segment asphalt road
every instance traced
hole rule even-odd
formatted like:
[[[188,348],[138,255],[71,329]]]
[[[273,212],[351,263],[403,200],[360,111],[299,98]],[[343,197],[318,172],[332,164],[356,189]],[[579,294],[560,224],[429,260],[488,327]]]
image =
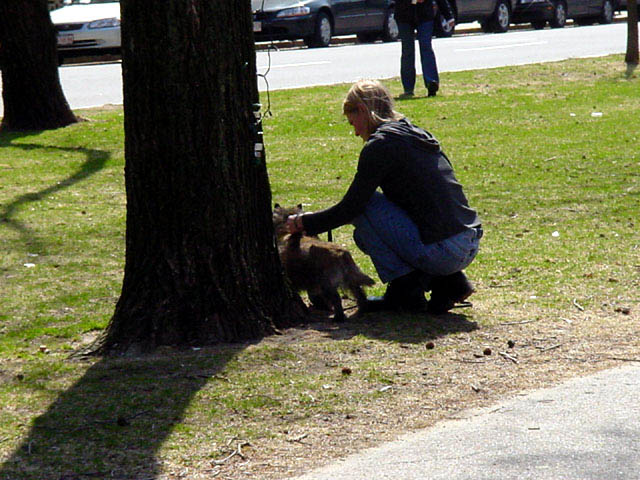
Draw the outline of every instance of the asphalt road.
[[[640,367],[636,364],[572,380],[558,387],[539,391],[483,409],[465,412],[459,419],[439,423],[434,427],[360,453],[298,478],[297,480],[439,480],[592,480],[640,480]]]
[[[433,40],[440,71],[454,71],[553,61],[562,59],[605,55],[624,52],[626,48],[626,23],[583,27],[567,27],[563,29],[527,30],[514,30],[504,34],[487,34],[471,33]],[[261,51],[257,52],[258,73],[265,73],[270,63],[270,69],[266,79],[271,90],[340,83],[350,83],[361,78],[391,78],[399,75],[400,42],[368,44],[341,44],[319,49],[284,49],[272,52]],[[118,61],[104,64],[65,65],[59,69],[62,86],[69,104],[75,109],[122,103],[122,82],[121,65]],[[474,31],[474,24],[459,25],[459,31]],[[267,83],[260,78],[258,85],[261,91],[266,91]],[[4,111],[0,99],[0,114]]]
[[[440,71],[456,71],[535,63],[604,55],[624,52],[626,48],[626,23],[584,27],[567,27],[563,29],[528,30],[516,30],[503,34],[483,34],[477,33],[436,39],[433,43]],[[349,83],[362,78],[374,78],[381,79],[399,76],[400,42],[386,44],[333,46],[323,49],[306,49],[278,51],[270,54],[271,68],[268,74],[269,88],[274,89],[295,88],[303,86]],[[259,52],[257,58],[258,72],[264,74],[269,64],[268,52]],[[258,86],[264,91],[266,84],[261,81]]]

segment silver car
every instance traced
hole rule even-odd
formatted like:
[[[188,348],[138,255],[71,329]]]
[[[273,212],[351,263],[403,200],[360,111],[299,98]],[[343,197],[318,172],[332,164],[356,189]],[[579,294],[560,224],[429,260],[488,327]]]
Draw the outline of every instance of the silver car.
[[[120,18],[120,1],[108,0],[65,0],[63,7],[50,12],[51,19],[57,32],[58,53],[65,56],[76,54],[109,53],[119,53],[121,45]]]

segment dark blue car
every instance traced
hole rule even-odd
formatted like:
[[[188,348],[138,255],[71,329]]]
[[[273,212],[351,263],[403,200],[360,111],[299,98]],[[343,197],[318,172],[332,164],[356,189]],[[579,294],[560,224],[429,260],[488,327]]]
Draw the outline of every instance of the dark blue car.
[[[548,21],[551,28],[562,28],[569,18],[579,25],[588,25],[596,22],[604,24],[611,23],[613,19],[615,10],[619,8],[618,0],[518,0],[514,12],[513,23],[531,23],[534,28],[543,29]]]
[[[357,34],[360,41],[373,41],[380,37],[383,41],[395,41],[398,37],[398,31],[394,16],[394,0],[252,0],[255,41],[286,40],[302,39],[310,47],[327,47],[334,35],[346,35]]]

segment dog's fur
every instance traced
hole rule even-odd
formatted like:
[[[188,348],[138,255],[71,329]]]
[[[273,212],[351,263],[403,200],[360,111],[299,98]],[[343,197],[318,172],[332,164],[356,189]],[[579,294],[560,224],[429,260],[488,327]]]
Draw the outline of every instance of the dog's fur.
[[[284,208],[276,204],[273,213],[273,222],[277,238],[279,254],[286,274],[294,288],[299,291],[306,290],[312,303],[319,306],[325,305],[332,308],[335,321],[343,321],[345,317],[338,288],[344,288],[351,292],[360,307],[367,301],[363,289],[363,285],[370,286],[374,284],[374,280],[362,272],[356,264],[348,250],[341,246],[321,240],[317,237],[304,235],[300,233],[289,234],[285,226],[288,216],[302,212],[302,204],[292,208]]]

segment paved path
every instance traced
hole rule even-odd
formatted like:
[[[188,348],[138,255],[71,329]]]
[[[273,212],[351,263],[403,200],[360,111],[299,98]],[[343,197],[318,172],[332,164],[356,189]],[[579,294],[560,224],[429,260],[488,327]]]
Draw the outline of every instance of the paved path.
[[[426,480],[507,480],[511,479],[562,480],[636,480],[640,479],[640,366],[635,364],[572,380],[555,388],[542,390],[480,410],[465,412],[459,420],[444,421],[426,430],[405,436],[399,440],[352,456],[344,460],[303,476],[297,480]]]

